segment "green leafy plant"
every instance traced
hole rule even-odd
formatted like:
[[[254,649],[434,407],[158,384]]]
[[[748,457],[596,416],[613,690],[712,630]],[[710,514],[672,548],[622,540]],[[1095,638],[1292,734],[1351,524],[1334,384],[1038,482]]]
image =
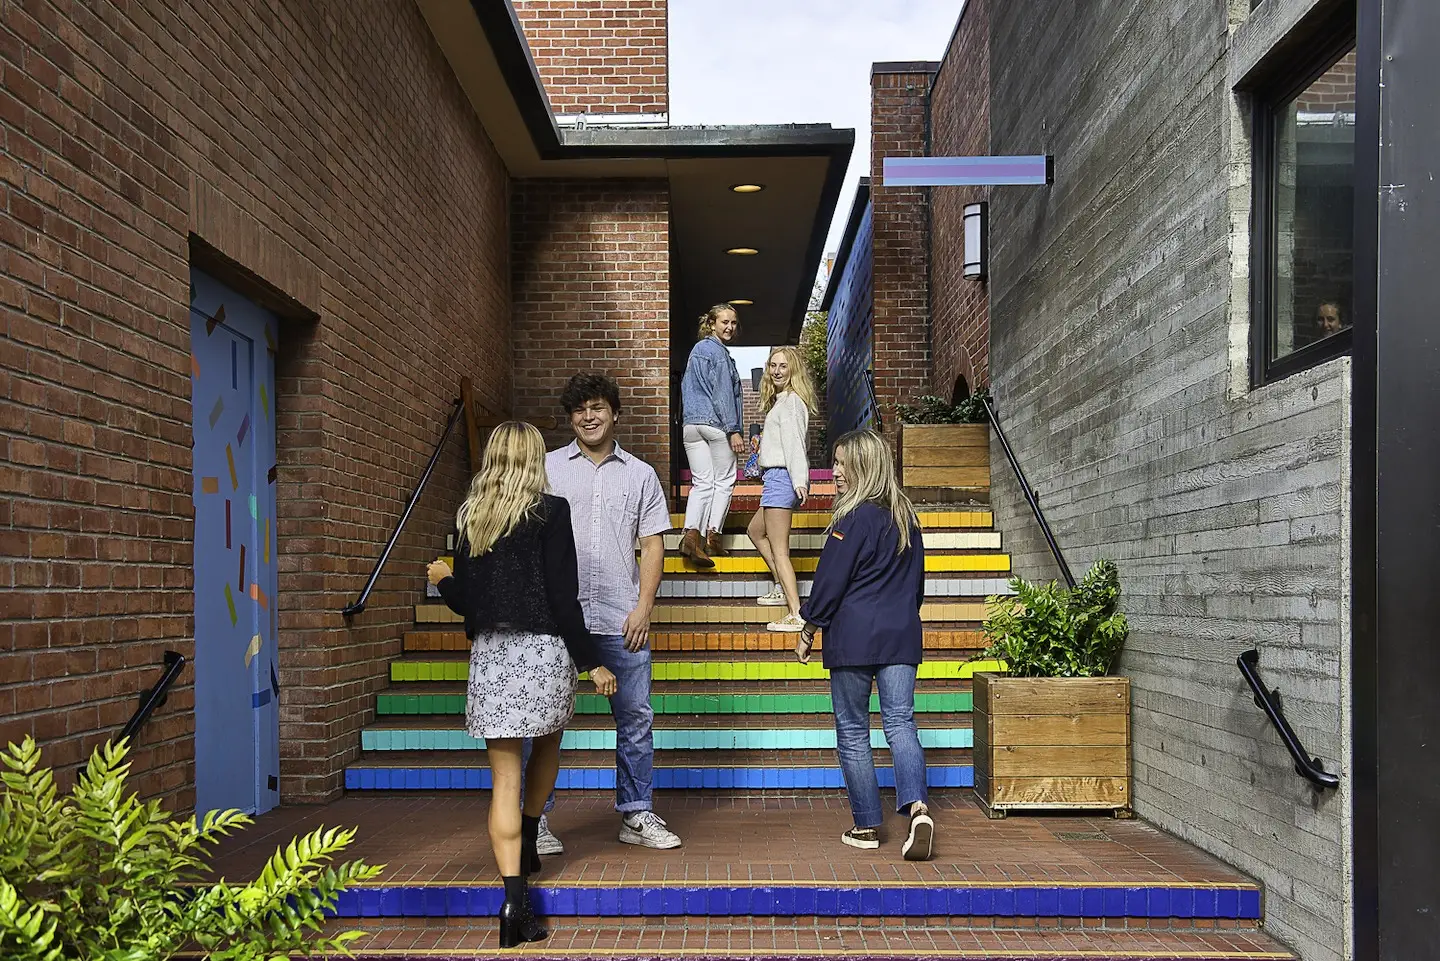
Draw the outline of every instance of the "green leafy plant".
[[[988,388],[983,387],[958,403],[952,403],[936,396],[926,395],[919,397],[914,404],[899,404],[895,406],[897,416],[902,424],[922,425],[933,424],[977,424],[988,423],[989,419],[982,398],[989,400]]]
[[[62,798],[34,740],[29,737],[0,754],[4,793],[0,800],[0,956],[10,961],[161,961],[187,949],[224,961],[272,961],[298,952],[347,951],[359,931],[322,935],[325,909],[334,907],[338,893],[354,883],[376,877],[381,869],[357,861],[334,866],[330,862],[354,837],[354,830],[319,829],[278,850],[254,881],[240,885],[211,879],[207,861],[215,841],[252,822],[247,815],[231,810],[176,820],[154,800],[143,802],[127,790],[126,744],[108,744],[96,750],[69,795]]]
[[[1126,618],[1118,609],[1120,594],[1118,572],[1113,562],[1102,560],[1096,563],[1074,589],[1063,588],[1054,581],[1044,584],[1030,583],[1016,576],[1010,582],[1014,597],[990,598],[991,612],[983,627],[990,644],[985,656],[1004,660],[1012,677],[1086,677],[1108,675],[1129,633]]]

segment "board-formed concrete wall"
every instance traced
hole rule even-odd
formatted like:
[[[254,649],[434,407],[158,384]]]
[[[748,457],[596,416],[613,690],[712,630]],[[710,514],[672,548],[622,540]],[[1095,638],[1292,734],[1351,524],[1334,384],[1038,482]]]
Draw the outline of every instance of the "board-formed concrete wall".
[[[1263,677],[1283,692],[1285,709],[1301,740],[1331,770],[1347,771],[1349,730],[1348,357],[1253,391],[1247,370],[1250,178],[1247,107],[1232,90],[1239,77],[1290,30],[1314,0],[1269,0],[1252,16],[1248,3],[1118,0],[1105,4],[999,4],[991,6],[991,154],[1053,153],[1057,181],[1051,188],[999,187],[990,196],[991,373],[999,415],[1077,577],[1100,556],[1117,561],[1133,631],[1120,669],[1134,680],[1134,797],[1140,815],[1254,875],[1265,884],[1267,928],[1312,961],[1346,958],[1351,908],[1349,799],[1345,787],[1321,797],[1302,780],[1234,665],[1237,654],[1257,646]],[[1052,578],[1054,565],[998,445],[993,445],[993,501],[1019,574]]]

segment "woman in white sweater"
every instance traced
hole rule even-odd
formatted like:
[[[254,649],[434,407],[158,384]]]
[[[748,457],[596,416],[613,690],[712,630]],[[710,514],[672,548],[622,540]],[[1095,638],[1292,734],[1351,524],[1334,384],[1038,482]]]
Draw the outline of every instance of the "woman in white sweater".
[[[788,615],[767,625],[771,631],[798,632],[804,628],[796,579],[790,555],[791,512],[804,503],[808,496],[809,466],[806,445],[809,415],[817,407],[815,391],[796,348],[784,345],[771,350],[761,391],[762,411],[765,416],[758,461],[763,473],[761,507],[752,518],[746,531],[776,580],[776,589],[758,599],[760,605],[788,607]]]

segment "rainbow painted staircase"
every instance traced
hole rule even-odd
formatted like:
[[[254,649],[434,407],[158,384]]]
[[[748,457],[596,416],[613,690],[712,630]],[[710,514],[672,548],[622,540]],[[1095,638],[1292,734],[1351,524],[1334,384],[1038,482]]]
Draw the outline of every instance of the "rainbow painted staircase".
[[[583,692],[564,742],[558,807],[550,822],[568,846],[532,884],[556,934],[525,953],[533,957],[962,957],[1289,958],[1260,932],[1261,891],[1253,882],[1139,821],[1067,817],[987,821],[971,797],[971,677],[983,645],[980,627],[986,596],[1004,592],[1011,564],[988,510],[927,508],[922,515],[929,587],[924,617],[926,654],[916,704],[940,832],[937,859],[917,865],[899,859],[900,819],[890,821],[887,844],[878,852],[856,852],[837,840],[850,822],[836,758],[828,683],[818,661],[803,667],[793,658],[794,635],[768,633],[763,625],[780,611],[753,604],[772,585],[742,531],[758,501],[758,487],[738,487],[723,558],[712,573],[693,569],[671,551],[653,624],[657,809],[686,840],[678,851],[657,852],[620,845],[613,805],[615,731],[605,699]],[[491,919],[501,896],[484,829],[489,777],[482,745],[462,730],[468,646],[456,617],[431,596],[422,601],[362,741],[362,754],[345,772],[346,798],[324,809],[280,809],[251,848],[235,848],[224,868],[234,874],[258,869],[268,843],[318,821],[359,825],[361,856],[390,865],[381,881],[345,895],[334,924],[371,931],[358,953],[378,957],[497,957]],[[796,514],[792,547],[804,592],[824,538],[834,486],[817,471],[807,511]],[[889,756],[877,717],[872,737],[882,783],[890,783]]]

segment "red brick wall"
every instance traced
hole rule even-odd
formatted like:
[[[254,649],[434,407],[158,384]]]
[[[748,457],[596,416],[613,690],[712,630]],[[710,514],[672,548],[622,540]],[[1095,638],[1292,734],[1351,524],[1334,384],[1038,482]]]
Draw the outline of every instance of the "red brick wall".
[[[878,65],[872,73],[872,158],[874,337],[875,390],[887,425],[895,424],[894,405],[909,402],[930,389],[927,269],[928,188],[885,187],[881,167],[885,157],[918,156],[925,154],[927,96],[932,74],[928,71],[887,72]]]
[[[282,799],[292,801],[334,797],[385,674],[465,479],[462,443],[453,443],[367,610],[348,628],[337,611],[359,591],[432,449],[461,375],[473,375],[481,402],[502,408],[510,395],[505,171],[414,5],[406,3],[271,4],[260,17],[250,0],[173,0],[163,3],[80,2],[0,5],[0,261],[0,393],[0,522],[0,743],[36,733],[65,778],[97,743],[117,733],[159,671],[164,649],[193,655],[188,282],[192,233],[319,319],[282,324],[278,360]],[[140,735],[134,766],[139,788],[185,806],[193,802],[193,676],[190,670]]]
[[[516,180],[512,195],[515,407],[518,417],[560,415],[559,395],[574,373],[590,371],[614,376],[620,386],[623,411],[619,432],[620,444],[655,467],[665,488],[670,487],[669,392],[669,190],[665,181],[627,180],[600,181]],[[574,438],[567,428],[546,436],[551,447]]]
[[[667,0],[513,0],[549,100],[557,113],[668,113],[668,21]]]
[[[932,392],[949,399],[960,375],[971,390],[988,382],[989,322],[987,281],[968,280],[963,277],[964,247],[963,209],[967,204],[987,200],[988,188],[945,187],[931,192],[931,295],[933,362]],[[989,155],[989,92],[988,0],[967,0],[957,29],[933,85],[930,100],[930,155],[935,156]]]

